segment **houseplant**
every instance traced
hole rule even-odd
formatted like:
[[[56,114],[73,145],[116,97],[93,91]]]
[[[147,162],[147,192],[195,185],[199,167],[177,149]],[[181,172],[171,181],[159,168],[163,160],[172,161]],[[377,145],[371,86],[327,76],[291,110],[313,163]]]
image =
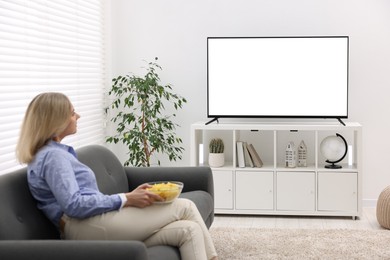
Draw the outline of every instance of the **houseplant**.
[[[222,139],[218,138],[214,138],[210,141],[209,146],[209,163],[210,167],[222,167],[224,164],[224,144]]]
[[[128,147],[128,158],[123,165],[144,166],[149,167],[151,162],[151,156],[157,153],[166,154],[170,161],[180,159],[185,148],[181,147],[182,139],[176,135],[175,130],[178,125],[171,120],[176,114],[167,115],[165,112],[167,103],[172,105],[175,110],[181,109],[183,104],[187,102],[186,99],[172,92],[172,87],[170,84],[162,85],[157,70],[163,70],[156,62],[149,62],[146,74],[141,77],[133,75],[122,75],[112,79],[112,87],[108,94],[113,97],[112,103],[105,109],[107,114],[110,109],[113,116],[110,120],[117,124],[116,133],[112,136],[107,137],[106,142],[113,143],[117,143],[120,141]],[[158,163],[160,166],[160,159]]]

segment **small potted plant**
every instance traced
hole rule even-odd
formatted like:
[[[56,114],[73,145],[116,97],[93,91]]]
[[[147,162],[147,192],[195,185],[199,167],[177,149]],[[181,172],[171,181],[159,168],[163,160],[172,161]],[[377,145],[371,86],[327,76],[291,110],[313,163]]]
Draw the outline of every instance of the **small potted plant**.
[[[210,167],[222,167],[224,164],[224,144],[222,139],[218,138],[215,138],[211,140],[209,144],[209,163]]]

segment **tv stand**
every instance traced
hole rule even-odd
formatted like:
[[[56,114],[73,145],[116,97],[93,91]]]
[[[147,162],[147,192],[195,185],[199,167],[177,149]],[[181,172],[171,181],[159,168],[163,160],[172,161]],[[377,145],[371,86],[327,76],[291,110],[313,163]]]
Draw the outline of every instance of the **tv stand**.
[[[205,125],[208,125],[215,121],[217,121],[217,123],[219,123],[218,118],[218,117],[216,117],[211,120],[205,123]]]
[[[279,215],[332,216],[350,216],[354,219],[362,214],[362,128],[359,123],[351,122],[345,122],[345,126],[340,124],[318,124],[314,122],[309,124],[281,123],[224,123],[205,125],[205,122],[199,122],[191,125],[191,135],[190,156],[191,166],[208,166],[209,150],[208,145],[213,138],[221,138],[224,142],[224,148],[225,164],[221,167],[211,169],[213,174],[214,184],[215,214]],[[339,164],[343,166],[339,169],[333,169],[325,168],[327,159],[321,154],[321,144],[324,139],[337,133],[344,137],[348,145],[348,154]],[[306,144],[307,150],[306,166],[292,168],[286,167],[286,147],[292,141],[297,149],[302,140]],[[252,167],[250,163],[243,166],[238,160],[237,142],[246,142],[252,144],[264,164],[260,168]]]
[[[346,124],[339,118],[336,119],[344,126],[346,126]]]

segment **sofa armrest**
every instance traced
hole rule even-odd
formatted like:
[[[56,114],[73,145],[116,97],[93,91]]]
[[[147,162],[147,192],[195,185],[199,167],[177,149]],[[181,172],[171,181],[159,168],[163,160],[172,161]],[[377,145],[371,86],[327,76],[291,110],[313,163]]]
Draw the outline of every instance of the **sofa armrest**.
[[[212,172],[210,167],[125,167],[125,171],[128,179],[130,191],[134,189],[141,184],[148,182],[157,181],[179,181],[184,183],[183,192],[193,191],[197,190],[201,190],[209,193],[214,198],[214,192],[213,177]]]
[[[125,259],[147,260],[148,258],[146,248],[142,242],[136,241],[85,241],[63,240],[4,240],[0,242],[0,259],[5,260],[33,259],[48,260],[56,259],[57,260],[82,260],[86,259],[101,260],[114,259],[118,260]]]

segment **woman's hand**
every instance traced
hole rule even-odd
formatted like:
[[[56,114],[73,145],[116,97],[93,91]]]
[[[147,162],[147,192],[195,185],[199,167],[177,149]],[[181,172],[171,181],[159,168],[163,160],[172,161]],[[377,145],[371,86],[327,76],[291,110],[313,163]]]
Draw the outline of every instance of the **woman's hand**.
[[[146,183],[139,186],[131,192],[125,194],[127,201],[124,206],[125,207],[131,206],[136,207],[143,208],[152,205],[154,201],[162,201],[163,199],[158,195],[151,192],[145,189],[152,187],[152,186]]]

